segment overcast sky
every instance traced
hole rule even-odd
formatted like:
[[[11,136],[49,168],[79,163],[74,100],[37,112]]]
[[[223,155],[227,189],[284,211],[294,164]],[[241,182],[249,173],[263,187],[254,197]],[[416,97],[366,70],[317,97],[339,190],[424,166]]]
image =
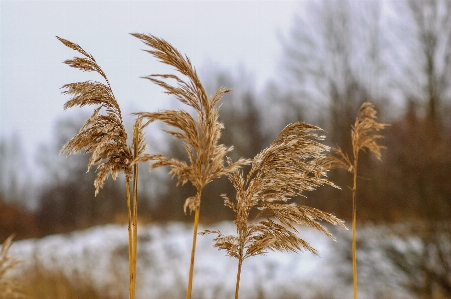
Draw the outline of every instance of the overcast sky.
[[[61,62],[78,54],[55,39],[55,35],[77,43],[94,56],[108,77],[124,114],[139,111],[152,111],[168,107],[168,98],[148,81],[138,77],[171,70],[161,66],[152,56],[142,51],[146,46],[129,34],[134,32],[151,34],[164,38],[189,57],[202,76],[203,70],[219,68],[235,72],[240,66],[255,75],[257,87],[261,87],[266,81],[277,77],[280,70],[281,47],[278,36],[287,34],[293,19],[293,15],[299,4],[293,1],[55,1],[0,1],[1,37],[0,43],[1,59],[0,70],[0,136],[6,138],[18,133],[28,154],[34,154],[37,145],[50,142],[56,119],[78,112],[76,107],[64,113],[63,104],[68,98],[62,95],[60,88],[63,84],[87,80],[101,80],[100,76],[73,69]]]

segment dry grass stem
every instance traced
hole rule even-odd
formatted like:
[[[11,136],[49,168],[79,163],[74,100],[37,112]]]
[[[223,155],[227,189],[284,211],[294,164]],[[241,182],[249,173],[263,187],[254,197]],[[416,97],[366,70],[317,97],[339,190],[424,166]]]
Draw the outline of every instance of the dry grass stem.
[[[197,121],[187,112],[183,110],[169,110],[151,113],[143,112],[135,114],[147,121],[145,125],[158,120],[175,129],[165,131],[176,138],[182,140],[189,159],[189,163],[172,158],[168,158],[163,155],[143,155],[137,162],[152,161],[150,169],[167,166],[171,169],[170,174],[177,177],[178,183],[183,185],[189,181],[194,185],[197,190],[196,194],[186,199],[184,206],[185,212],[189,210],[195,212],[193,244],[187,293],[186,299],[191,298],[192,282],[197,230],[202,189],[214,179],[237,169],[249,162],[243,159],[234,163],[224,164],[225,157],[232,149],[218,143],[223,126],[218,120],[219,109],[218,104],[223,94],[230,91],[221,87],[212,98],[208,96],[197,74],[188,57],[182,55],[179,51],[166,41],[154,36],[134,33],[134,35],[152,49],[146,51],[163,63],[172,66],[182,75],[186,77],[186,82],[178,76],[170,74],[156,74],[144,77],[165,89],[165,93],[175,96],[180,102],[194,109],[197,114]],[[168,84],[165,80],[175,80],[175,85]]]
[[[62,38],[56,37],[66,46],[78,52],[84,56],[64,61],[65,64],[83,71],[95,71],[105,79],[106,84],[95,81],[87,81],[67,84],[63,85],[63,94],[73,95],[71,99],[65,103],[64,109],[76,106],[82,107],[88,105],[94,105],[98,106],[92,115],[74,137],[64,145],[61,151],[71,154],[83,151],[92,154],[88,164],[88,171],[92,165],[98,165],[96,170],[98,174],[94,183],[96,196],[107,177],[111,174],[114,180],[121,171],[126,177],[126,188],[129,224],[130,299],[135,299],[136,276],[137,228],[137,176],[138,166],[134,162],[146,149],[143,132],[143,124],[141,120],[137,120],[134,125],[133,144],[130,148],[127,144],[127,134],[124,127],[120,108],[105,74],[96,61],[94,57],[78,45]],[[133,201],[131,200],[130,183],[134,179],[133,190]]]
[[[319,136],[313,132],[321,129],[305,123],[298,122],[290,125],[280,132],[270,146],[258,154],[252,161],[252,168],[245,178],[241,170],[237,170],[227,175],[237,192],[235,201],[231,201],[226,195],[222,195],[226,206],[230,207],[236,214],[237,235],[222,235],[220,231],[206,231],[202,233],[216,233],[215,247],[226,250],[228,255],[238,259],[238,266],[235,298],[238,298],[241,267],[244,260],[249,257],[266,253],[268,250],[275,251],[298,252],[309,251],[318,256],[317,250],[309,245],[309,243],[297,236],[297,230],[295,224],[306,225],[322,232],[330,238],[335,239],[317,220],[322,220],[345,228],[343,221],[333,215],[308,206],[304,206],[289,202],[293,197],[304,196],[304,191],[311,191],[323,185],[336,186],[325,177],[329,166],[325,162],[325,153],[329,148],[318,141],[323,140],[323,136]],[[249,214],[252,209],[260,210],[257,217],[249,222]]]
[[[0,252],[0,297],[3,299],[13,299],[26,298],[21,291],[21,289],[18,281],[11,279],[7,278],[6,276],[8,272],[16,267],[19,263],[19,261],[9,255],[9,250],[12,244],[13,236],[9,236],[3,243]]]
[[[356,249],[356,195],[357,181],[358,155],[361,150],[365,151],[368,150],[374,154],[378,160],[381,160],[381,149],[386,148],[378,143],[378,140],[384,137],[377,133],[385,128],[389,124],[377,123],[377,113],[372,104],[368,102],[362,104],[354,125],[351,130],[352,140],[353,156],[351,158],[338,147],[331,150],[336,154],[327,156],[327,162],[331,168],[339,168],[347,170],[353,174],[352,201],[353,208],[352,225],[352,249],[353,271],[353,279],[354,299],[357,299],[357,272]]]
[[[138,231],[137,233],[138,225],[138,175],[139,171],[137,162],[135,162],[139,157],[143,155],[147,147],[144,136],[144,127],[142,121],[139,117],[135,122],[133,129],[133,148],[134,162],[132,163],[133,167],[133,200],[132,205],[128,204],[129,206],[129,227],[132,227],[130,247],[131,247],[130,252],[131,269],[130,274],[133,287],[131,289],[132,291],[131,298],[135,298],[136,280],[137,266],[137,253]]]

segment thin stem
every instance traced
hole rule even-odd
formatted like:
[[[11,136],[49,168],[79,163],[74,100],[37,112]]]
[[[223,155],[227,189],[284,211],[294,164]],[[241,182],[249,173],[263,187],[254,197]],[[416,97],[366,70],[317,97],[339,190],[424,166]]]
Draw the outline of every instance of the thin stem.
[[[191,299],[192,287],[193,276],[194,268],[195,254],[197,237],[198,225],[199,221],[200,207],[200,203],[199,205],[195,212],[194,225],[193,234],[192,247],[191,254],[190,267],[188,285],[187,290],[186,299]],[[201,193],[199,192],[198,195],[200,200]]]
[[[356,199],[357,177],[357,170],[358,158],[358,154],[356,154],[354,160],[354,170],[353,172],[354,176],[353,180],[352,199],[353,208],[352,229],[352,250],[353,272],[353,283],[354,295],[354,299],[357,299],[357,272],[356,249]]]
[[[138,162],[134,166],[134,174],[133,197],[133,255],[132,253],[133,261],[133,273],[134,277],[133,284],[133,299],[135,298],[136,288],[136,276],[137,272],[136,268],[137,260],[137,242],[138,238],[137,234],[138,222],[138,198],[137,200],[138,192]],[[135,126],[134,133],[134,158],[138,157],[137,156],[138,144],[138,130]]]
[[[128,210],[128,225],[129,247],[129,272],[130,278],[129,285],[129,299],[134,299],[133,290],[133,281],[134,281],[132,256],[133,254],[133,249],[132,251],[133,243],[132,221],[131,199],[130,192],[130,181],[127,177],[126,182],[127,206]]]
[[[243,259],[242,256],[242,252],[241,252],[238,265],[237,275],[236,282],[235,299],[238,299],[239,294],[240,278],[241,271]]]

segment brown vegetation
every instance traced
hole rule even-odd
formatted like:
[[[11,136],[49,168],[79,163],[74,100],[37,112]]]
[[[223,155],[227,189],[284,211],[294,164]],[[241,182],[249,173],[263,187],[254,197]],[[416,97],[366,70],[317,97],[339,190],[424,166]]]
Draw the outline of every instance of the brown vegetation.
[[[129,224],[130,298],[135,296],[138,208],[138,162],[153,161],[151,169],[168,166],[178,185],[188,184],[163,196],[154,212],[162,220],[186,220],[181,209],[194,211],[193,243],[187,297],[191,294],[197,227],[201,218],[207,221],[230,219],[233,215],[224,211],[220,201],[204,200],[226,191],[235,201],[225,198],[226,205],[235,212],[238,236],[224,236],[217,232],[216,246],[239,259],[236,293],[238,297],[240,265],[245,258],[269,250],[317,252],[298,237],[292,223],[311,225],[327,234],[313,218],[340,224],[339,219],[352,219],[354,294],[357,294],[356,232],[357,220],[357,181],[359,177],[359,222],[393,222],[419,220],[431,224],[418,233],[421,243],[439,252],[448,252],[439,240],[450,237],[444,228],[451,218],[451,154],[450,90],[451,6],[447,1],[425,1],[407,0],[404,7],[412,29],[412,56],[407,65],[401,65],[405,75],[393,78],[383,58],[383,31],[379,29],[381,8],[375,1],[365,15],[355,14],[351,1],[331,2],[317,2],[314,10],[322,25],[310,28],[304,22],[298,23],[286,52],[297,91],[288,101],[282,94],[273,93],[268,101],[271,106],[275,101],[289,111],[283,116],[310,116],[309,122],[325,127],[333,143],[343,147],[334,149],[335,155],[326,160],[311,155],[307,160],[314,178],[320,180],[319,185],[310,185],[312,177],[302,175],[297,163],[306,162],[294,158],[288,154],[302,154],[305,144],[296,139],[301,128],[317,129],[309,125],[298,123],[283,130],[270,147],[260,152],[266,139],[277,131],[261,134],[259,119],[268,113],[255,99],[256,95],[249,91],[238,99],[245,109],[224,108],[223,121],[219,115],[219,101],[230,91],[220,87],[213,97],[209,97],[190,60],[165,41],[150,35],[132,34],[152,49],[147,51],[162,62],[173,67],[187,79],[169,74],[144,77],[164,88],[167,93],[189,107],[193,111],[177,110],[139,113],[133,132],[133,142],[129,147],[120,109],[106,76],[94,58],[77,44],[58,38],[64,44],[84,56],[65,61],[69,66],[101,75],[107,83],[89,81],[65,84],[63,93],[72,97],[64,107],[94,105],[98,107],[78,133],[61,149],[68,154],[83,152],[91,154],[90,159],[71,160],[97,167],[97,177],[78,170],[67,177],[59,177],[60,172],[47,171],[56,181],[40,190],[37,226],[32,215],[4,202],[16,197],[2,193],[0,211],[0,234],[5,237],[14,231],[21,237],[66,231],[110,222],[118,215],[127,215]],[[415,263],[415,258],[429,259],[428,251],[405,254],[394,247],[386,249],[390,257],[404,272],[425,274],[425,281],[414,281],[407,285],[419,296],[432,296],[436,288],[449,291],[449,283],[443,275],[432,271],[427,263]],[[384,109],[392,98],[390,84],[384,87],[382,78],[396,83],[396,94],[400,94],[407,107],[386,130],[384,144],[389,148],[382,164],[367,156],[359,157],[359,150],[369,150],[380,160],[382,147],[377,132],[386,126],[377,122],[372,101],[387,119],[391,109]],[[168,155],[145,155],[144,128],[157,119],[174,129],[166,132],[183,142],[181,147],[172,146]],[[346,177],[334,170],[326,181],[323,173],[330,167],[342,168],[353,173],[352,209],[343,203],[350,193],[330,188],[313,189],[322,184],[346,186]],[[115,180],[121,172],[125,175],[125,190],[105,181],[110,174]],[[97,194],[104,185],[102,200],[91,203],[87,193]],[[237,169],[250,162],[238,157],[253,156],[251,171]],[[308,190],[313,192],[300,206],[298,198],[290,200]],[[349,127],[361,102],[364,103],[350,134]],[[93,190],[83,186],[85,181],[82,177],[95,181]],[[304,112],[317,97],[321,105]],[[234,129],[221,134],[223,127],[220,121]],[[225,186],[225,177],[229,178],[235,190]],[[104,204],[110,199],[122,199],[121,203]],[[250,217],[255,215],[269,217],[265,220]],[[368,20],[362,27],[358,17]],[[237,162],[225,161],[228,154]],[[366,49],[361,54],[354,44]],[[57,168],[64,169],[69,164],[58,164]],[[2,151],[2,162],[9,160]],[[370,67],[362,70],[355,67],[363,65]],[[317,136],[309,135],[309,143]],[[125,191],[127,201],[120,196]],[[175,80],[174,86],[165,82]],[[371,36],[363,42],[362,36]],[[301,179],[295,183],[289,178]],[[233,154],[231,144],[236,145]]]
[[[138,219],[137,187],[138,181],[138,165],[132,162],[143,154],[146,148],[142,131],[143,126],[141,121],[137,120],[134,126],[132,147],[127,145],[127,134],[123,125],[121,111],[118,103],[115,98],[109,82],[105,74],[92,55],[83,50],[79,45],[64,39],[56,37],[66,46],[82,54],[85,58],[76,58],[63,62],[70,66],[85,71],[95,71],[105,79],[107,85],[94,81],[87,81],[63,85],[63,94],[74,95],[64,106],[65,109],[77,106],[95,105],[99,106],[76,135],[63,146],[61,152],[66,152],[68,155],[82,151],[92,154],[88,164],[88,172],[92,165],[98,164],[96,171],[98,175],[94,182],[96,196],[109,174],[115,179],[121,171],[126,177],[126,188],[129,223],[130,299],[135,299],[136,279],[137,231]],[[133,178],[133,202],[130,195],[130,182]],[[100,113],[102,108],[106,111],[106,115]]]
[[[166,110],[161,112],[147,113],[135,113],[142,119],[148,119],[144,126],[158,120],[174,128],[178,131],[165,131],[175,138],[183,141],[183,145],[189,157],[189,163],[166,157],[162,155],[145,155],[136,160],[136,162],[155,161],[150,168],[167,167],[171,168],[170,174],[177,177],[179,184],[183,185],[189,181],[196,189],[196,195],[187,198],[184,205],[184,209],[195,213],[190,269],[186,299],[191,298],[196,242],[202,193],[203,188],[213,180],[235,170],[249,161],[242,159],[232,163],[230,159],[228,165],[224,164],[225,157],[234,147],[227,148],[218,143],[223,125],[218,121],[219,113],[218,104],[223,94],[230,91],[221,87],[212,98],[208,96],[196,72],[189,59],[184,57],[171,45],[164,40],[150,35],[132,34],[153,49],[146,51],[164,63],[172,66],[181,74],[187,77],[190,81],[186,82],[175,75],[152,75],[145,78],[164,88],[167,94],[175,96],[180,102],[194,109],[197,114],[197,121],[187,112],[183,110]],[[155,78],[172,79],[178,83],[175,87]]]
[[[377,122],[376,111],[371,103],[367,102],[362,104],[354,125],[351,130],[352,150],[352,156],[350,157],[339,148],[333,148],[335,155],[328,155],[328,161],[332,168],[339,168],[347,170],[353,174],[352,201],[352,209],[353,213],[352,222],[352,249],[354,292],[354,299],[357,299],[357,270],[356,247],[356,230],[357,214],[356,210],[357,204],[357,185],[359,153],[361,150],[365,151],[367,150],[373,153],[379,161],[381,158],[381,149],[386,148],[378,144],[378,140],[383,136],[376,133],[386,128],[387,124],[382,124]]]
[[[3,243],[0,252],[0,294],[2,299],[21,299],[25,298],[22,292],[21,286],[18,280],[12,279],[8,276],[9,272],[19,264],[18,260],[8,255],[12,242],[13,236],[9,236]]]
[[[207,231],[203,233],[216,233],[215,247],[226,250],[228,255],[238,259],[235,299],[239,296],[240,275],[243,261],[249,257],[264,254],[267,250],[293,252],[301,252],[306,250],[318,256],[318,252],[305,241],[297,236],[298,232],[294,226],[296,224],[306,225],[320,231],[334,240],[333,236],[316,220],[321,220],[344,227],[343,221],[330,214],[308,206],[302,206],[288,201],[296,196],[303,195],[304,191],[310,191],[324,185],[336,186],[326,179],[327,166],[325,162],[327,147],[318,142],[322,137],[310,132],[320,128],[304,123],[293,123],[282,130],[269,147],[260,152],[252,161],[252,167],[245,178],[242,171],[237,170],[227,175],[236,191],[236,200],[232,202],[227,196],[223,195],[225,205],[231,208],[236,216],[235,222],[238,235],[225,236],[219,231]],[[254,220],[249,220],[249,214],[253,209],[260,210]],[[260,215],[266,218],[257,222]]]

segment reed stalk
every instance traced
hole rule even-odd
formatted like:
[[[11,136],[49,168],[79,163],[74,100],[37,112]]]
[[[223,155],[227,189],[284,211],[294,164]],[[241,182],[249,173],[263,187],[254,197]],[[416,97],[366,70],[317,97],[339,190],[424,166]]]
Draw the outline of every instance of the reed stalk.
[[[235,298],[236,299],[240,298],[239,297],[239,292],[240,282],[241,272],[243,260],[243,248],[240,248],[240,256],[241,258],[239,259],[237,272],[236,281]]]
[[[132,224],[133,224],[132,209],[131,205],[130,184],[130,180],[126,178],[126,189],[127,197],[128,219],[128,234],[129,240],[128,244],[129,254],[129,299],[133,299],[134,297],[133,292],[134,294],[133,287],[134,283],[133,266],[133,246],[134,242]]]
[[[97,195],[107,177],[111,174],[112,178],[116,179],[121,172],[125,175],[128,216],[129,268],[129,299],[134,299],[136,295],[136,271],[137,249],[138,204],[138,162],[136,162],[146,149],[143,132],[143,125],[141,119],[137,119],[134,126],[132,147],[127,146],[127,134],[124,127],[120,108],[106,75],[97,63],[93,56],[78,45],[62,38],[57,37],[64,45],[80,53],[83,57],[77,57],[64,61],[65,64],[83,71],[96,72],[104,78],[106,84],[95,81],[88,81],[65,84],[63,94],[73,95],[71,99],[65,103],[64,109],[76,106],[82,107],[88,105],[94,105],[98,106],[77,134],[63,146],[61,153],[66,151],[67,155],[83,151],[93,154],[88,163],[88,171],[92,165],[98,165],[96,170],[97,176],[94,182],[95,190],[95,195]],[[133,199],[130,192],[130,182],[133,178]]]
[[[138,237],[137,233],[138,225],[138,162],[133,165],[134,170],[134,174],[133,181],[134,179],[133,190],[133,232],[132,255],[132,271],[133,281],[132,288],[133,290],[132,295],[133,295],[132,299],[134,299],[136,294],[137,265],[137,243]],[[136,159],[138,156],[139,140],[139,136],[138,127],[134,125],[134,132],[133,139],[134,147],[134,158]]]
[[[234,147],[227,148],[218,143],[223,125],[218,121],[219,113],[218,104],[223,94],[230,91],[221,87],[213,97],[208,96],[197,74],[188,57],[184,56],[174,47],[166,41],[151,35],[134,33],[132,34],[152,49],[146,51],[163,63],[171,66],[187,79],[186,82],[174,74],[156,74],[143,77],[165,89],[166,93],[173,96],[182,103],[193,109],[197,116],[197,121],[186,110],[166,110],[159,112],[145,112],[135,113],[140,119],[147,120],[144,127],[153,122],[158,120],[177,130],[164,130],[175,138],[181,140],[189,158],[188,162],[178,160],[174,158],[168,158],[163,155],[143,155],[134,162],[154,161],[150,166],[151,170],[160,167],[171,167],[170,174],[178,178],[177,185],[183,185],[189,181],[196,189],[196,195],[187,198],[184,205],[184,211],[195,212],[192,245],[186,298],[191,299],[193,279],[195,255],[202,189],[214,179],[233,171],[249,163],[247,160],[241,159],[233,163],[224,164],[225,157]],[[176,84],[171,85],[164,80],[174,80]]]
[[[329,148],[319,142],[323,137],[311,132],[321,129],[308,124],[299,122],[289,125],[280,132],[271,145],[254,157],[249,173],[245,177],[240,169],[226,175],[236,190],[236,199],[232,202],[226,195],[222,195],[225,205],[231,208],[236,216],[234,222],[237,228],[237,235],[222,235],[220,231],[205,231],[200,234],[212,233],[217,235],[214,246],[227,252],[227,255],[238,259],[238,265],[236,279],[235,299],[239,296],[240,279],[243,261],[248,257],[264,254],[269,250],[273,251],[298,252],[308,251],[316,255],[319,253],[305,241],[297,236],[298,232],[294,225],[305,225],[316,229],[332,239],[335,238],[317,221],[320,220],[344,227],[343,221],[333,215],[308,206],[304,206],[288,202],[294,197],[303,196],[304,191],[311,191],[322,185],[336,186],[326,178],[327,166],[324,162]],[[252,209],[259,211],[255,219],[249,221],[249,215]]]
[[[329,155],[326,160],[330,168],[339,168],[347,170],[353,174],[352,201],[352,253],[353,275],[353,298],[357,299],[358,293],[357,259],[356,254],[357,250],[356,245],[356,227],[357,193],[358,157],[361,150],[365,151],[368,150],[374,154],[378,160],[381,160],[381,149],[386,148],[376,142],[384,136],[375,133],[384,129],[389,124],[378,123],[377,120],[376,111],[371,103],[365,101],[360,108],[355,123],[351,128],[352,146],[352,156],[351,158],[338,147],[332,148],[333,154]]]
[[[200,207],[196,209],[195,214],[193,229],[192,247],[191,251],[190,264],[189,275],[187,289],[186,295],[186,299],[190,299],[191,297],[193,280],[194,270],[195,254],[196,250],[196,246],[198,230],[199,217],[200,211]]]
[[[358,155],[355,155],[354,164],[353,166],[355,170],[353,174],[353,178],[352,199],[352,252],[353,274],[353,289],[354,299],[357,299],[357,289],[358,285],[357,280],[357,270],[356,247],[356,217],[357,211],[356,213],[357,206],[356,202],[357,176]]]

